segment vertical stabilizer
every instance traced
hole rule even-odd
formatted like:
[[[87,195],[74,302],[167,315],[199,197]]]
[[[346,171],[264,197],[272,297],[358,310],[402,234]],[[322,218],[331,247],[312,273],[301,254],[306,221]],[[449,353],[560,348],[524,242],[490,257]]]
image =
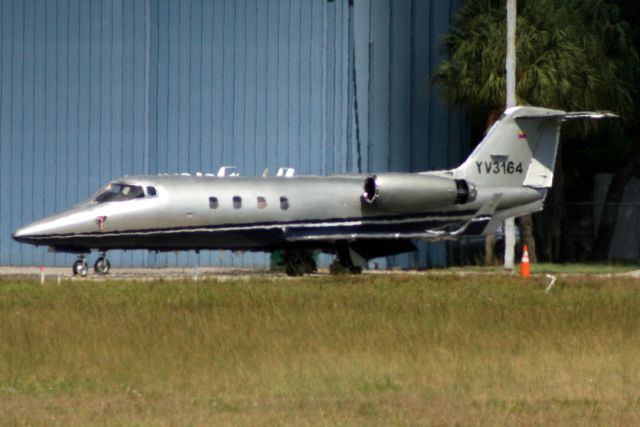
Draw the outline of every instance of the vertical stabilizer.
[[[553,173],[558,146],[561,123],[567,119],[595,119],[615,116],[614,114],[601,112],[571,112],[526,106],[518,106],[506,110],[502,116],[492,127],[481,142],[463,164],[453,171],[456,178],[465,179],[477,185],[488,186],[525,186],[537,188],[550,188],[553,180]]]

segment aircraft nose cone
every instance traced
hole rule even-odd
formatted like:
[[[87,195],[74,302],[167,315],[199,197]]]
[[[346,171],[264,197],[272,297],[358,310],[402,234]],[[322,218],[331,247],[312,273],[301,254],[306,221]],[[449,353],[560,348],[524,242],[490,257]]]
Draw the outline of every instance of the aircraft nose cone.
[[[15,241],[23,243],[38,244],[42,243],[42,240],[48,235],[56,232],[58,228],[56,225],[55,220],[49,217],[26,225],[18,229],[13,233],[12,237]]]
[[[94,218],[90,212],[83,209],[74,208],[61,212],[41,219],[23,226],[15,231],[12,236],[15,241],[37,245],[54,245],[59,242],[61,237],[68,236],[79,232],[88,231],[96,227]]]
[[[24,226],[16,230],[12,235],[12,237],[15,241],[20,242],[29,242],[33,239],[30,238],[33,236],[32,227],[28,226]]]

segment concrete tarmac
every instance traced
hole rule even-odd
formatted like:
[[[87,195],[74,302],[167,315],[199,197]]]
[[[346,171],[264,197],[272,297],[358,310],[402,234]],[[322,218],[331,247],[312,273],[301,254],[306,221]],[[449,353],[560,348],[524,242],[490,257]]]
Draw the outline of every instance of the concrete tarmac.
[[[275,273],[268,270],[210,267],[160,268],[112,268],[107,275],[100,275],[93,272],[93,268],[89,267],[89,274],[85,277],[74,276],[70,267],[24,267],[0,266],[0,276],[7,276],[41,278],[43,275],[45,280],[127,280],[181,280],[185,279],[200,280],[207,278],[236,278],[262,276],[278,276],[287,277],[282,273]]]
[[[112,268],[107,275],[96,274],[90,265],[88,276],[84,277],[74,276],[70,267],[26,267],[0,266],[0,276],[11,277],[28,277],[48,280],[97,280],[101,281],[118,280],[139,280],[143,281],[164,280],[201,280],[209,278],[214,278],[220,280],[262,277],[270,279],[286,279],[290,278],[283,272],[273,272],[267,269],[245,268],[201,267],[143,268]],[[473,269],[469,271],[461,270],[450,270],[446,269],[414,270],[365,270],[362,274],[386,275],[386,274],[451,275],[463,276],[468,275],[517,275],[517,272],[499,271],[480,271]],[[586,274],[582,273],[553,273],[554,276],[562,277],[591,275],[602,277],[627,277],[640,280],[640,269],[617,273]],[[328,269],[320,268],[318,275],[329,275]]]

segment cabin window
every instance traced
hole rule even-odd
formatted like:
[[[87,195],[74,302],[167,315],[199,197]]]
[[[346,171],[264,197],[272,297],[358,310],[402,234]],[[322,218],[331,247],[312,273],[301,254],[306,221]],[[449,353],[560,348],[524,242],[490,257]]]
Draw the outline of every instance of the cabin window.
[[[157,194],[156,188],[152,186],[147,186],[147,195],[150,197],[155,197]]]
[[[240,209],[242,206],[242,198],[239,196],[234,196],[233,199],[233,208],[236,209]]]
[[[289,203],[288,198],[283,196],[284,197],[280,197],[280,208],[283,210],[287,210],[289,207]]]
[[[144,191],[142,186],[133,185],[117,183],[111,183],[106,186],[94,199],[96,203],[114,202],[132,200],[138,198],[144,198],[145,196]]]
[[[218,198],[216,197],[209,197],[209,208],[212,209],[217,209],[218,207]]]
[[[264,209],[267,207],[267,203],[265,198],[261,196],[258,196],[257,199],[257,205],[258,209]]]

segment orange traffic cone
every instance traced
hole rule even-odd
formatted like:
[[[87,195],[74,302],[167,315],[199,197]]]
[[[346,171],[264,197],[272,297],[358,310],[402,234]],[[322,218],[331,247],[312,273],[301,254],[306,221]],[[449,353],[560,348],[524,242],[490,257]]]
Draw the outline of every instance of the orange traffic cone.
[[[527,245],[523,245],[523,253],[521,262],[520,267],[520,273],[521,277],[529,277],[530,275],[530,263],[529,258],[528,249]]]

